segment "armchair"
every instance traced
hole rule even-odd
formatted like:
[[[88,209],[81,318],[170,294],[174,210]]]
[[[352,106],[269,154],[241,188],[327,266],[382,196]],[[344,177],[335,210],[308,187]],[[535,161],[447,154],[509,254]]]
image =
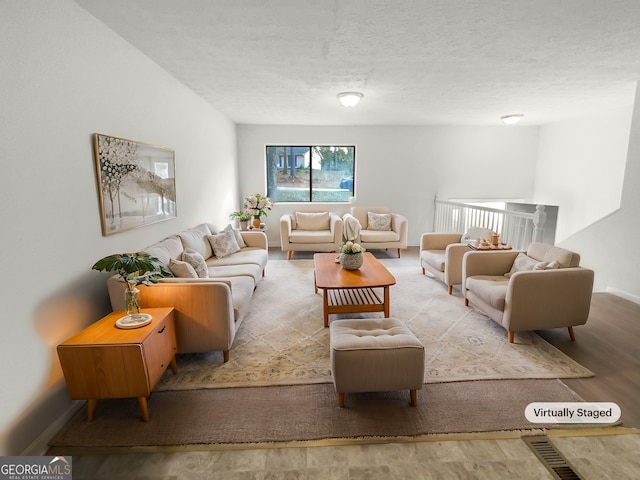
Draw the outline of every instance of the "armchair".
[[[351,207],[351,215],[357,219],[360,225],[360,230],[355,241],[367,249],[387,249],[392,248],[397,249],[399,258],[401,254],[401,249],[407,249],[408,225],[406,217],[396,213],[391,213],[390,209],[386,207]],[[374,223],[375,219],[385,219],[380,216],[388,216],[390,217],[390,224],[384,225],[382,221],[378,224]]]
[[[454,285],[462,284],[462,263],[464,254],[470,251],[466,241],[478,238],[491,238],[492,230],[480,227],[471,227],[465,235],[461,233],[422,233],[420,244],[420,258],[423,276],[426,272],[448,286],[448,294],[452,294]]]
[[[573,326],[585,324],[589,315],[594,276],[594,271],[579,266],[580,256],[568,250],[541,243],[533,242],[526,253],[515,251],[481,252],[473,251],[465,253],[463,260],[462,288],[466,306],[472,303],[484,313],[506,329],[510,343],[514,342],[514,332],[521,331],[567,327],[571,340],[575,340]]]
[[[325,211],[323,212],[295,212],[291,214],[284,214],[280,219],[280,234],[282,251],[287,251],[287,258],[291,259],[293,251],[332,252],[337,252],[342,241],[343,229],[343,219],[335,213]]]

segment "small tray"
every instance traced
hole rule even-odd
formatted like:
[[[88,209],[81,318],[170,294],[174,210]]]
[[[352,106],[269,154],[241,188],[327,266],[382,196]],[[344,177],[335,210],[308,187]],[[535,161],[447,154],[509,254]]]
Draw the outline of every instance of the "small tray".
[[[135,314],[133,315],[129,315],[122,317],[115,322],[115,327],[122,329],[130,329],[139,328],[143,326],[148,325],[152,320],[152,316],[149,314]]]

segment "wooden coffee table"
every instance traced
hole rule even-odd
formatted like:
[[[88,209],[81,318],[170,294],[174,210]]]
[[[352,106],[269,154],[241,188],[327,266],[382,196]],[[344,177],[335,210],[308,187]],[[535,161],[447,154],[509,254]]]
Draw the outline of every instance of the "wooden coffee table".
[[[335,260],[339,253],[314,253],[314,286],[316,294],[319,288],[323,290],[323,304],[324,326],[328,327],[328,314],[370,312],[384,312],[385,317],[389,317],[389,287],[397,282],[395,278],[370,252],[365,252],[363,264],[358,270],[345,270]],[[382,298],[374,289],[383,289]]]

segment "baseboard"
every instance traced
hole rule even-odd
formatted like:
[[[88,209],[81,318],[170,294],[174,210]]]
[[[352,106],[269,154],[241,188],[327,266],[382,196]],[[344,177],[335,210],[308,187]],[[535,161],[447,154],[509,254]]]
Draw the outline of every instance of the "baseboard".
[[[630,293],[611,287],[607,287],[605,292],[615,295],[633,302],[637,304],[640,304],[640,296],[634,295]]]
[[[20,455],[23,456],[39,456],[44,455],[49,447],[48,443],[51,438],[87,403],[83,401],[78,400],[73,402],[67,411],[61,415],[40,434]]]

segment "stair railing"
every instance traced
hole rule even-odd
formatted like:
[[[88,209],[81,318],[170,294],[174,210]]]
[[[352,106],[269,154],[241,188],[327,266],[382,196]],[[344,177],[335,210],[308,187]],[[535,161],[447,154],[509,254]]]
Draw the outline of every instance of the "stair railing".
[[[546,219],[545,206],[536,204],[536,213],[531,213],[486,207],[448,201],[435,198],[434,232],[467,232],[470,227],[484,227],[492,230],[500,235],[500,241],[509,245],[518,250],[526,250],[532,241],[538,242],[542,241]]]

